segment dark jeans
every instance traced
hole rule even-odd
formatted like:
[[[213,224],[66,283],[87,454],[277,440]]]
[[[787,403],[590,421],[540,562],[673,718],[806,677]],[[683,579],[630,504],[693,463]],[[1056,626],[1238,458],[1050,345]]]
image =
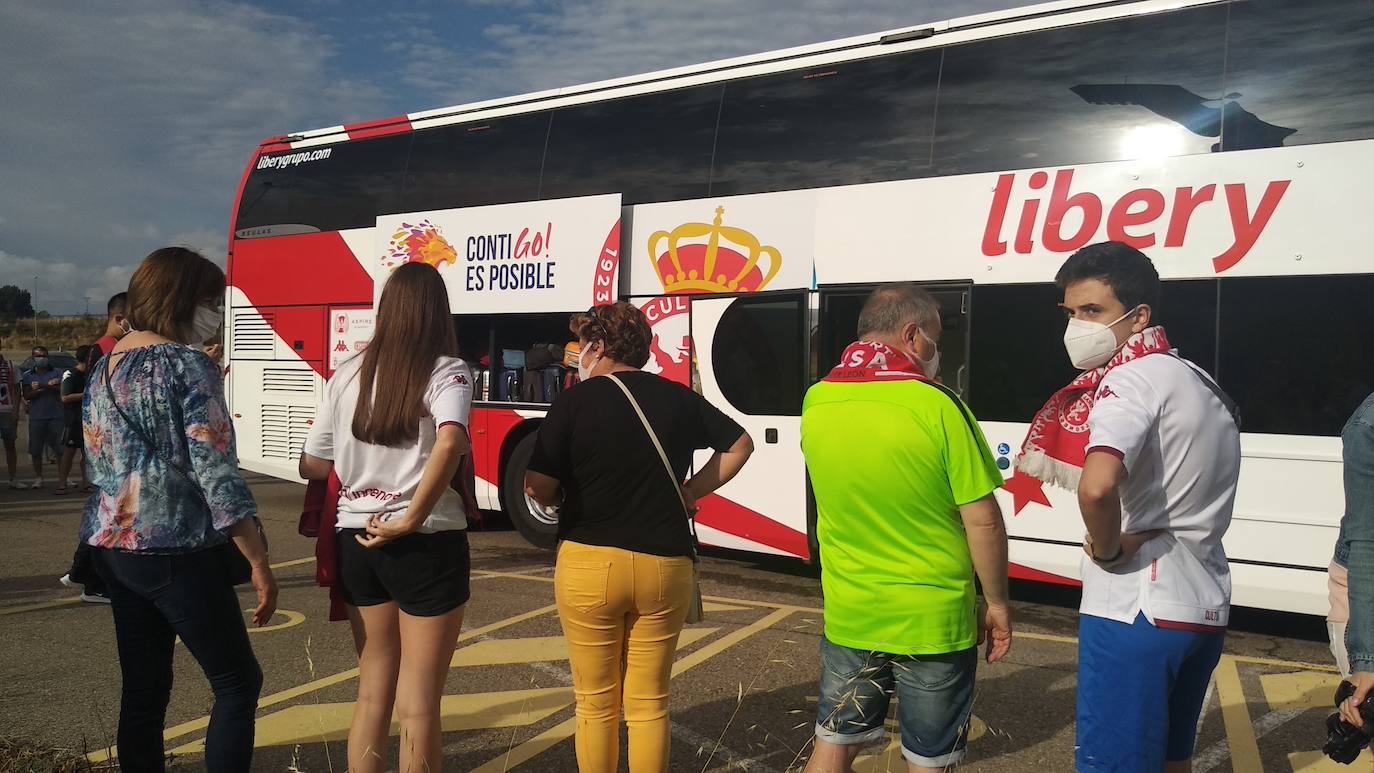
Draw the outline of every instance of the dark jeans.
[[[255,714],[263,676],[254,656],[238,600],[228,577],[225,547],[179,555],[153,555],[93,549],[94,564],[106,582],[112,605],[123,684],[117,741],[119,761],[125,771],[164,771],[163,728],[173,680],[173,652],[178,635],[205,673],[214,694],[205,750],[205,767],[210,771],[249,771],[253,750]]]

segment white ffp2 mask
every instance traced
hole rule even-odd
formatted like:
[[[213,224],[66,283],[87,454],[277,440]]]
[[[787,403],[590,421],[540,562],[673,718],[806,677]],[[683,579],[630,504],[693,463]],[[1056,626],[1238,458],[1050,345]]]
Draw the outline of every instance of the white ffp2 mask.
[[[1108,362],[1119,348],[1112,327],[1134,313],[1137,309],[1132,309],[1109,324],[1069,318],[1064,336],[1065,349],[1074,367],[1084,371],[1100,367]]]
[[[218,334],[223,320],[223,311],[216,309],[212,309],[198,305],[195,310],[189,329],[190,340],[186,343],[193,345],[199,345]]]

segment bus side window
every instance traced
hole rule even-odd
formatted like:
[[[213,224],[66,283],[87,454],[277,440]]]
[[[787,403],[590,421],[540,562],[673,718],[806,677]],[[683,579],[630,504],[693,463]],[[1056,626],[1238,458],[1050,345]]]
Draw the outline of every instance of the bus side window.
[[[1266,146],[1263,137],[1277,126],[1296,131],[1282,140],[1285,146],[1374,138],[1374,80],[1369,77],[1369,63],[1374,61],[1374,3],[1343,0],[1267,0],[1263,2],[1231,3],[1228,29],[1226,91],[1239,95],[1226,101],[1228,114],[1225,146],[1227,150]]]
[[[715,85],[649,94],[558,109],[553,113],[539,198],[544,199],[622,192],[622,205],[707,197],[716,121],[719,111],[721,86]]]
[[[1245,432],[1327,436],[1338,436],[1347,419],[1374,388],[1374,359],[1369,356],[1368,332],[1374,329],[1374,274],[1222,279],[1220,298],[1220,383],[1239,404]]]
[[[287,165],[283,168],[269,168],[261,163],[250,174],[241,196],[235,229],[274,225],[303,225],[326,231],[374,226],[378,215],[399,212],[401,178],[406,165],[412,134],[405,133],[372,139],[343,142],[328,147],[327,157]],[[287,151],[270,157],[292,156],[302,151]],[[312,148],[311,153],[324,148]]]
[[[926,177],[929,173],[940,51],[924,50],[727,82],[721,111],[711,185],[712,196],[742,194]]]
[[[549,112],[541,112],[419,130],[415,132],[403,193],[403,211],[411,212],[527,201],[538,197],[540,171],[549,122]]]
[[[1192,124],[1198,110],[1178,112],[1177,103],[1193,93],[1201,101],[1221,97],[1227,5],[1216,5],[1059,28],[946,47],[941,80],[933,163],[937,174],[946,175],[1111,161],[1148,156],[1173,156],[1209,152],[1217,137],[1200,135],[1182,124],[1149,109],[1149,104]]]

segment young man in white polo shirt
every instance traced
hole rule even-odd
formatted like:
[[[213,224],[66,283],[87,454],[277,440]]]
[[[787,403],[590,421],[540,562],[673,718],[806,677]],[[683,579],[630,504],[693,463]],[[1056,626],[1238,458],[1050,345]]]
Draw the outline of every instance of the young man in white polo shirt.
[[[1082,249],[1067,260],[1055,277],[1069,321],[1064,340],[1071,362],[1083,372],[1036,415],[1017,467],[1045,481],[1076,490],[1086,529],[1080,626],[1076,760],[1078,771],[1164,771],[1179,773],[1190,770],[1197,722],[1211,674],[1220,656],[1229,613],[1230,573],[1222,541],[1231,519],[1240,462],[1239,429],[1232,402],[1200,368],[1178,356],[1153,316],[1159,293],[1159,275],[1146,255],[1121,242],[1105,242]]]

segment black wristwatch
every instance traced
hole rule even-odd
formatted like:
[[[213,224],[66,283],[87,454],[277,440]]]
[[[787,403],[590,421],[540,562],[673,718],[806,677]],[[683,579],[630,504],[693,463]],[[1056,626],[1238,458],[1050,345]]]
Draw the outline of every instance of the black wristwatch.
[[[1091,559],[1096,563],[1103,565],[1110,565],[1121,559],[1124,554],[1124,546],[1119,542],[1117,553],[1109,558],[1103,558],[1099,557],[1094,553]]]

